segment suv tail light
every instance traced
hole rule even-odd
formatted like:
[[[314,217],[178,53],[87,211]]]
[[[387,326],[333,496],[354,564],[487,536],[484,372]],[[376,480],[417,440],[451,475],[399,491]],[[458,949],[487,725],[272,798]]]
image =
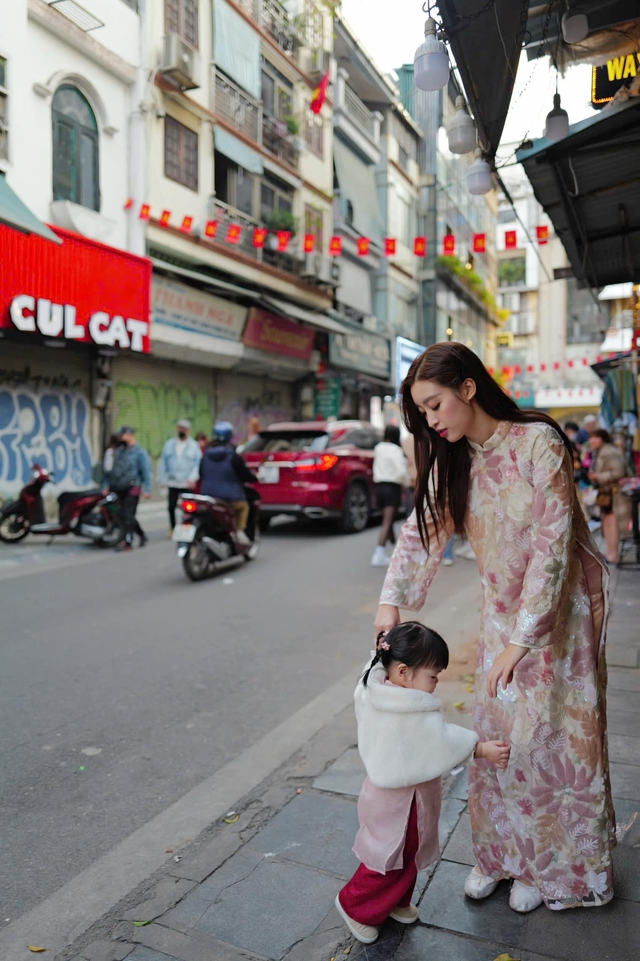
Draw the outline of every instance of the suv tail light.
[[[194,513],[197,509],[197,501],[190,499],[184,499],[180,501],[179,507],[186,513]]]
[[[307,460],[302,460],[295,463],[295,470],[306,471],[318,470],[323,471],[330,470],[338,461],[338,456],[333,454],[324,454]]]

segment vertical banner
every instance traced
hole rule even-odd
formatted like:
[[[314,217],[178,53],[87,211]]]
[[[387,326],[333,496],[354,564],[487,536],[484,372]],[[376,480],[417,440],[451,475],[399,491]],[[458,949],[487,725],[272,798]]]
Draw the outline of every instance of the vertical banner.
[[[414,255],[422,257],[426,256],[426,237],[422,236],[419,236],[414,239]]]
[[[228,224],[227,230],[225,239],[227,243],[234,244],[238,244],[240,240],[241,234],[242,229],[240,225],[232,224]]]
[[[452,234],[448,234],[443,237],[443,248],[442,246],[444,256],[452,256],[455,251],[455,236]]]
[[[540,225],[536,227],[536,236],[538,245],[544,245],[548,243],[548,225]]]
[[[315,235],[308,233],[304,235],[303,244],[303,249],[305,253],[313,253],[315,248]]]
[[[477,234],[473,234],[472,249],[474,253],[486,253],[486,237],[485,233],[479,233]]]
[[[214,220],[210,220],[206,222],[204,232],[205,236],[212,239],[216,236],[218,222]]]
[[[263,249],[267,234],[267,228],[254,228],[252,238],[252,246],[257,249]]]
[[[338,236],[332,236],[329,243],[329,254],[332,256],[339,256],[342,252],[342,239]]]
[[[505,233],[505,249],[515,249],[517,246],[517,236],[515,230],[506,230]]]
[[[384,240],[384,256],[388,257],[396,255],[396,238],[386,237]]]
[[[171,217],[171,211],[167,210],[163,210],[160,217],[159,222],[159,226],[166,227],[169,225],[170,215]]]
[[[369,254],[370,244],[370,238],[362,237],[357,239],[357,256],[366,256]]]

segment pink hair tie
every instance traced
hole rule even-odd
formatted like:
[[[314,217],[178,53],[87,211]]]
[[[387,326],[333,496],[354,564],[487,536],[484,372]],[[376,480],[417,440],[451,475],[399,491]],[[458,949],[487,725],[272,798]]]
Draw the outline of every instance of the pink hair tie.
[[[390,645],[385,641],[380,641],[378,647],[383,650],[388,651],[390,650]]]

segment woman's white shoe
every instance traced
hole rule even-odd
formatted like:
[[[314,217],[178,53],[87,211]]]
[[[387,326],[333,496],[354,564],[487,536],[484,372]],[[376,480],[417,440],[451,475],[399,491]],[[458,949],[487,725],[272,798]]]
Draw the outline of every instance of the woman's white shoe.
[[[475,899],[482,899],[491,895],[498,886],[499,880],[484,876],[478,870],[475,866],[467,878],[464,887],[464,893],[469,897]]]
[[[509,901],[509,906],[515,911],[521,913],[527,913],[539,907],[543,902],[542,896],[538,888],[532,885],[527,885],[522,883],[515,879],[512,884]]]

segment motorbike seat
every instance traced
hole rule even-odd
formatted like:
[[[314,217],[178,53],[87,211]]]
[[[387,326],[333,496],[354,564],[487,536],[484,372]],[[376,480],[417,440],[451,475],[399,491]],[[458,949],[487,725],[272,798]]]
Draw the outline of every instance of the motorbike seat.
[[[82,491],[64,492],[58,496],[58,504],[61,511],[70,503],[83,497],[100,495],[102,491],[98,488],[95,488]]]

